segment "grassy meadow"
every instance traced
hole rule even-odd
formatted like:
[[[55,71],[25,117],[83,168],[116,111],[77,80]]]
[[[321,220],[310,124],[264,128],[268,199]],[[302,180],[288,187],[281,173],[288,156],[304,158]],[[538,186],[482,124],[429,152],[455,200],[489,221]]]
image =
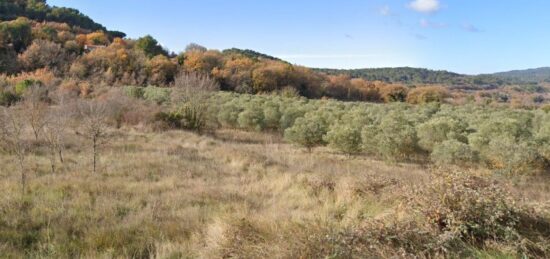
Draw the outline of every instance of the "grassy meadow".
[[[0,250],[3,257],[68,258],[275,258],[423,257],[469,256],[484,257],[514,257],[524,254],[537,257],[548,255],[548,222],[541,219],[548,216],[550,191],[547,179],[498,177],[482,170],[459,173],[465,175],[476,175],[506,188],[506,195],[521,200],[518,208],[528,206],[530,220],[536,220],[529,227],[529,234],[521,237],[524,247],[500,239],[486,238],[480,244],[458,236],[450,245],[442,237],[422,234],[431,227],[421,225],[430,223],[409,208],[411,195],[418,195],[415,190],[431,187],[439,169],[414,164],[400,163],[390,164],[364,156],[352,157],[336,153],[327,148],[319,148],[310,153],[286,143],[276,134],[222,130],[213,135],[202,135],[181,131],[155,132],[128,128],[109,131],[110,141],[102,146],[97,173],[92,173],[88,144],[74,134],[66,140],[64,162],[55,173],[51,172],[45,150],[37,143],[33,153],[27,157],[25,169],[30,171],[27,192],[22,194],[18,171],[11,155],[1,155]],[[484,205],[501,212],[505,210],[497,206],[492,208],[492,200]],[[478,215],[482,221],[486,215]]]

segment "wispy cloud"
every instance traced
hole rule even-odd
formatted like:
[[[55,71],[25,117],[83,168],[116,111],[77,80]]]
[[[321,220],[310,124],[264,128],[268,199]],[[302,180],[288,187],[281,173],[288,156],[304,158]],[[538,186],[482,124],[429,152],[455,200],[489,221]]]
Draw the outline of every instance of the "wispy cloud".
[[[382,16],[395,16],[395,15],[392,11],[390,7],[387,5],[382,6],[379,10],[379,14]]]
[[[409,7],[418,12],[425,13],[432,13],[438,11],[441,7],[439,0],[413,0],[409,5]]]
[[[426,40],[427,38],[427,37],[421,34],[414,34],[412,35],[416,38],[414,39],[421,40]]]
[[[343,35],[348,39],[353,40],[354,39],[352,35],[348,34]]]
[[[469,23],[464,23],[462,26],[463,29],[469,32],[474,33],[478,33],[483,31],[474,25]]]
[[[448,25],[445,23],[439,22],[435,22],[422,18],[419,23],[421,27],[428,28],[432,28],[437,29],[446,28]]]

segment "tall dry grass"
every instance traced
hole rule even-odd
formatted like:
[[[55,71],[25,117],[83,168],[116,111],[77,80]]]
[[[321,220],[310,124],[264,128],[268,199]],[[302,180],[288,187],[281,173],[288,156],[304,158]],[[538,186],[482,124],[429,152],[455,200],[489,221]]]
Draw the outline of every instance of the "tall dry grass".
[[[411,255],[423,241],[434,241],[433,237],[418,234],[411,224],[422,225],[422,219],[405,224],[400,221],[410,217],[406,204],[411,188],[429,184],[432,169],[413,164],[388,164],[365,157],[348,158],[321,148],[309,154],[282,142],[279,136],[226,130],[217,132],[215,136],[201,136],[183,131],[147,132],[125,128],[109,132],[109,141],[102,147],[96,175],[90,172],[90,150],[80,137],[72,134],[65,139],[65,161],[54,174],[50,171],[47,148],[36,142],[26,165],[29,175],[27,193],[21,194],[17,171],[11,155],[0,154],[0,254],[9,257],[35,257],[58,258],[76,257],[95,258],[270,258],[356,257],[368,255],[378,257]],[[541,179],[534,186],[531,179],[515,179],[510,189],[515,197],[525,196],[542,211],[547,208],[550,192]],[[504,247],[496,252],[472,245],[469,255],[498,253],[514,256],[517,252]],[[368,242],[384,236],[397,235],[398,243],[378,242],[375,248],[364,247],[354,242]],[[418,249],[419,256],[446,256],[442,251],[421,253]],[[495,177],[496,182],[511,181]],[[354,247],[366,248],[357,251]]]

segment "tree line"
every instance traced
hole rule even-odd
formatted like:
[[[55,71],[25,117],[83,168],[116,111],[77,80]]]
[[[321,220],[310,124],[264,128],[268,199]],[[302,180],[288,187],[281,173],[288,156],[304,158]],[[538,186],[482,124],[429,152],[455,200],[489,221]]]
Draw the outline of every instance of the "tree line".
[[[471,105],[455,106],[434,102],[417,105],[398,103],[381,105],[357,102],[344,102],[332,100],[316,100],[280,95],[251,95],[219,92],[213,95],[209,100],[203,115],[204,125],[212,129],[223,128],[231,128],[243,130],[277,132],[283,135],[286,140],[310,151],[317,147],[326,146],[335,151],[349,155],[371,155],[391,162],[406,161],[431,162],[437,166],[484,167],[504,173],[521,174],[547,171],[550,167],[550,114],[543,109],[525,110],[506,109]],[[167,122],[170,126],[186,128],[177,122],[187,119],[182,113],[178,103],[173,103],[171,107],[175,107],[158,120]]]

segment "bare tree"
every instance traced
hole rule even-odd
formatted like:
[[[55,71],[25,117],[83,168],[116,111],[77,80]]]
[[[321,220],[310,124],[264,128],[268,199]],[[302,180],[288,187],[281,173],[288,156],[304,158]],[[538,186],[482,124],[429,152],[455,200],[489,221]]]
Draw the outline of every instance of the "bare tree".
[[[31,128],[34,134],[35,140],[38,140],[41,133],[44,127],[47,122],[47,113],[48,105],[45,101],[47,98],[47,89],[38,85],[33,85],[26,90],[24,97],[23,106],[24,116]]]
[[[108,106],[105,102],[95,101],[82,101],[77,104],[78,113],[81,128],[85,137],[92,143],[93,169],[93,173],[97,173],[97,167],[99,156],[99,148],[106,140],[107,135],[106,133],[108,125]]]
[[[29,150],[29,146],[24,137],[25,125],[22,114],[22,109],[18,106],[14,106],[9,108],[0,108],[0,148],[9,153],[14,155],[20,170],[22,190],[25,194],[27,185],[27,173],[25,167],[25,160]]]
[[[206,75],[194,73],[180,73],[175,79],[174,89],[172,89],[171,98],[172,104],[181,105],[181,110],[184,120],[182,124],[185,128],[197,131],[197,132],[201,134],[207,123],[207,102],[212,93],[220,89],[220,85],[213,79]]]
[[[61,105],[60,107],[49,107],[47,115],[46,123],[43,128],[43,133],[44,139],[48,145],[50,153],[50,157],[51,169],[52,173],[56,173],[56,156],[62,164],[64,161],[63,157],[64,139],[66,133],[67,123],[67,114]]]

